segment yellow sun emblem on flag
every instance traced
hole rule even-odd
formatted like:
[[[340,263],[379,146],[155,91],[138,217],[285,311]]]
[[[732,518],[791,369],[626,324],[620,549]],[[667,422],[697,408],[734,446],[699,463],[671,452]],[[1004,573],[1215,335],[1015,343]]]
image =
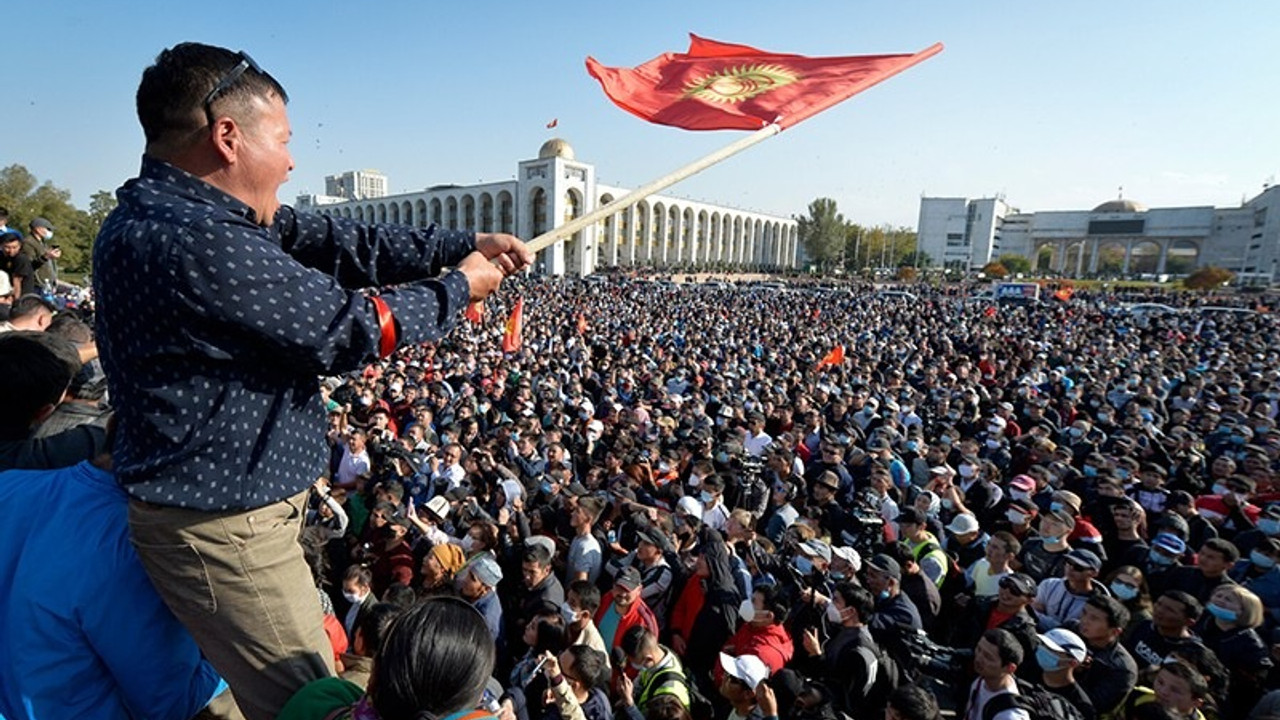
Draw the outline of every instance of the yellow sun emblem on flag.
[[[801,78],[794,71],[779,65],[758,64],[728,68],[689,82],[684,89],[685,97],[695,97],[711,102],[729,104],[740,102],[795,82]]]

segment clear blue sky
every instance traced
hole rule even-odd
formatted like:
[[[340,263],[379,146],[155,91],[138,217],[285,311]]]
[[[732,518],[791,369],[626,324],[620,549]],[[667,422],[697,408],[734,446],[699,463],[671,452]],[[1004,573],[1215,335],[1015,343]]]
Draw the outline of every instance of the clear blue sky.
[[[607,65],[633,65],[687,46],[687,32],[777,51],[824,55],[918,51],[939,40],[948,47],[941,55],[673,189],[674,194],[782,214],[801,213],[813,197],[833,196],[847,217],[863,223],[916,224],[919,194],[976,197],[1001,193],[1023,210],[1088,208],[1118,192],[1153,206],[1195,204],[1234,205],[1280,173],[1280,52],[1275,44],[1280,8],[1277,2],[821,2],[427,2],[171,1],[10,3],[4,15],[9,48],[0,135],[0,166],[16,163],[66,189],[83,208],[94,191],[114,188],[136,172],[142,141],[132,106],[139,73],[163,47],[191,39],[247,50],[290,91],[296,168],[281,197],[322,190],[324,174],[373,167],[389,175],[393,193],[449,183],[505,180],[553,134],[569,140],[580,159],[596,164],[601,182],[634,187],[737,138],[730,132],[695,133],[648,124],[612,106],[582,66],[589,53]]]

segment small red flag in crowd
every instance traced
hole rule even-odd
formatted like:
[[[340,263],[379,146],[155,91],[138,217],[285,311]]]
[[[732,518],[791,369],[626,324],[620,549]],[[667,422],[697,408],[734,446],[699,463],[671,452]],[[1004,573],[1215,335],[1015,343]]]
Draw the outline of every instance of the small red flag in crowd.
[[[987,307],[984,311],[984,316],[989,318],[993,317],[997,314],[997,310],[996,306],[992,305]]]
[[[484,312],[484,304],[482,300],[469,304],[464,314],[464,318],[472,323],[477,325],[482,324]]]
[[[558,118],[553,118],[553,120],[547,123],[546,126],[547,129],[551,129],[557,127],[558,123]]]
[[[844,361],[844,349],[843,345],[838,345],[823,358],[818,365],[818,369],[832,365],[841,365]]]
[[[814,321],[818,320],[821,314],[821,308],[814,308],[811,315],[811,320]]]
[[[757,130],[775,122],[786,129],[942,51],[939,43],[918,53],[835,57],[812,57],[763,51],[743,45],[718,42],[692,35],[688,53],[666,53],[635,68],[607,68],[589,56],[586,61],[587,71],[601,83],[605,92],[616,105],[648,121],[693,130]]]
[[[518,352],[522,346],[523,306],[523,299],[519,298],[516,302],[504,326],[502,341],[502,349],[504,353],[511,353]]]
[[[1054,293],[1054,297],[1059,300],[1065,302],[1070,300],[1074,292],[1074,288],[1067,286],[1069,287],[1063,287],[1059,289]]]
[[[576,322],[577,332],[581,335],[586,333],[589,326],[585,314],[579,313],[576,317]]]

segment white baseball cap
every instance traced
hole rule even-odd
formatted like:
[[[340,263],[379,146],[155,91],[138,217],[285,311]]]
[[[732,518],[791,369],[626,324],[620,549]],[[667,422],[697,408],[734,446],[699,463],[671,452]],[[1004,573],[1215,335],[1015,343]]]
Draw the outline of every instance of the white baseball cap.
[[[769,677],[769,669],[758,656],[748,654],[735,657],[724,653],[720,653],[720,663],[726,673],[742,682],[754,691],[761,682]]]

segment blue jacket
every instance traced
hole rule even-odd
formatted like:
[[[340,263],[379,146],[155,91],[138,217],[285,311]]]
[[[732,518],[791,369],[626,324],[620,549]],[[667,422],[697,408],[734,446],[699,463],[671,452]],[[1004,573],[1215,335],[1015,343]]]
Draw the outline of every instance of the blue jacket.
[[[193,640],[157,595],[129,540],[126,494],[112,475],[86,462],[51,471],[12,471],[0,473],[0,584],[6,591],[0,594],[0,719],[145,718],[181,720],[191,717],[227,686],[203,658]]]

